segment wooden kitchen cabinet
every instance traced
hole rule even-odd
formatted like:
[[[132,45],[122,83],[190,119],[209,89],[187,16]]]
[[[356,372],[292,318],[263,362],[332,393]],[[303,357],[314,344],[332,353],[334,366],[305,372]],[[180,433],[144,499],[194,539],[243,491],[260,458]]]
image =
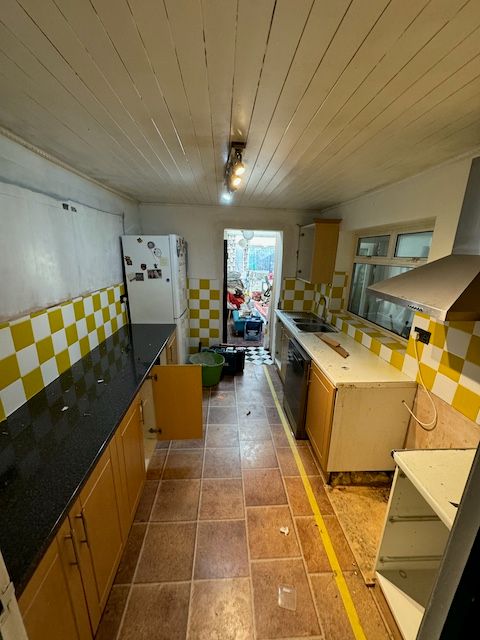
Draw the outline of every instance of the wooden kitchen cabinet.
[[[326,219],[316,221],[311,224],[300,227],[297,257],[297,263],[296,278],[311,283],[332,283],[339,233],[339,225],[342,220]]]
[[[336,389],[315,364],[311,364],[306,419],[306,430],[321,467],[326,473],[329,449]]]
[[[19,600],[19,605],[29,640],[91,640],[92,636],[79,568],[77,552],[68,519],[63,523],[54,540],[45,554]]]

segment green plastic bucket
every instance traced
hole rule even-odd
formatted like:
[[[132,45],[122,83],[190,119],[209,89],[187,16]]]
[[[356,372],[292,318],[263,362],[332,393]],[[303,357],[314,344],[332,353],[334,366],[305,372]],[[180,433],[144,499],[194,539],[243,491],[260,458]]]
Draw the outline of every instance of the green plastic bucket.
[[[202,364],[202,385],[206,387],[217,385],[220,380],[222,371],[225,361],[224,355],[211,351],[201,351],[203,352],[192,354],[189,359],[191,364]]]

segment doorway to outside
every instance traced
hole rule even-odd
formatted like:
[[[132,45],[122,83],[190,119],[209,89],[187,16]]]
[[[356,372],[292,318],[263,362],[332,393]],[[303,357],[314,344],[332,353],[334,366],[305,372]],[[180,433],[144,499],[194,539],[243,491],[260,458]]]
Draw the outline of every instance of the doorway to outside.
[[[224,279],[223,302],[223,342],[230,345],[242,346],[250,348],[250,360],[270,363],[271,348],[274,343],[274,335],[275,327],[274,316],[280,294],[282,243],[282,233],[277,231],[242,229],[224,229]]]

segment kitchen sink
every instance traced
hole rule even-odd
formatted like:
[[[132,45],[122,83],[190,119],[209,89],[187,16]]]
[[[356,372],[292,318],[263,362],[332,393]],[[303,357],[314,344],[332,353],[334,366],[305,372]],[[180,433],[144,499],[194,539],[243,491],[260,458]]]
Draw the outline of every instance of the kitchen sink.
[[[332,326],[326,323],[310,322],[305,323],[295,323],[298,330],[302,332],[336,332],[337,330]]]

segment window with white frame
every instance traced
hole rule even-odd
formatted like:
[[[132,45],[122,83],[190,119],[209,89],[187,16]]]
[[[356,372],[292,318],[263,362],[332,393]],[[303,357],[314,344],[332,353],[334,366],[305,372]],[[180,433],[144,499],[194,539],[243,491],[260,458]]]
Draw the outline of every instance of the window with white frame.
[[[405,229],[392,231],[378,232],[374,235],[359,234],[356,239],[356,249],[353,262],[351,283],[348,307],[349,311],[403,337],[408,338],[414,313],[413,311],[400,305],[379,298],[366,291],[370,285],[403,273],[426,262],[429,254],[433,232],[431,227],[421,229]]]

